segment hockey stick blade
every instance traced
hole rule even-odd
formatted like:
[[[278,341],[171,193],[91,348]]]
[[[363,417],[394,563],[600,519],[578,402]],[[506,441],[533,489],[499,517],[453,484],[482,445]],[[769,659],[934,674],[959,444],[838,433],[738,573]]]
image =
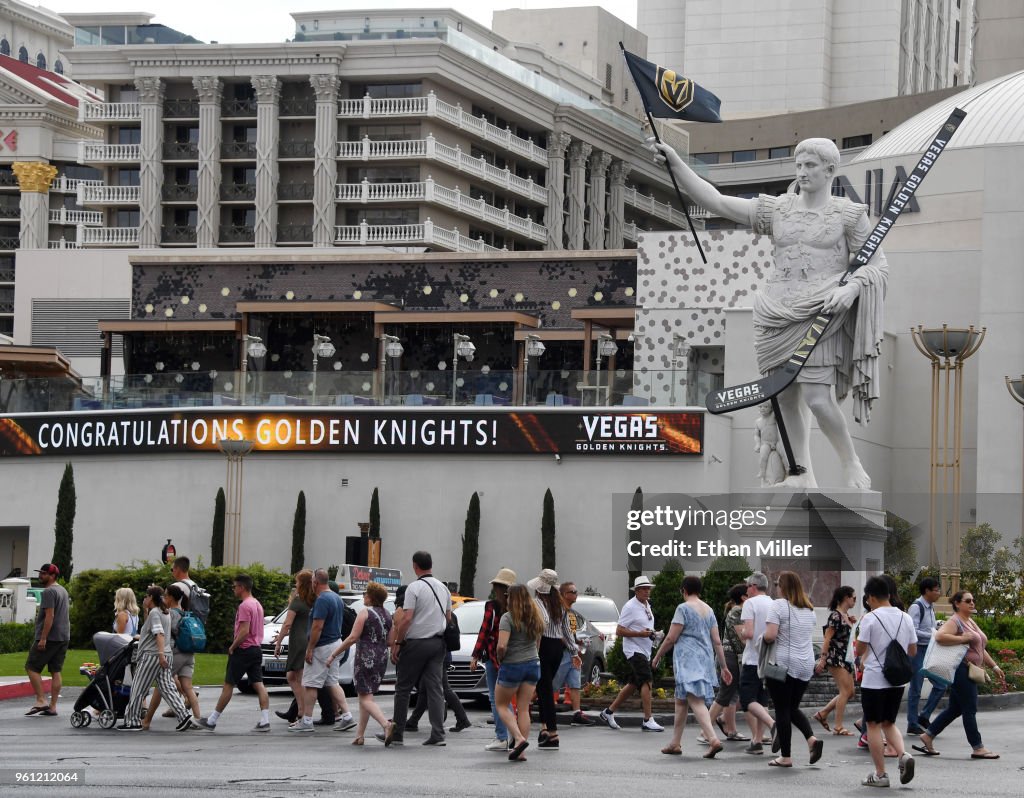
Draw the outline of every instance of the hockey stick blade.
[[[832,314],[819,313],[812,321],[796,351],[783,365],[770,374],[751,382],[728,388],[709,392],[704,400],[708,413],[719,414],[755,406],[769,400],[788,387],[796,378],[810,354],[832,321]],[[851,275],[870,260],[940,155],[966,115],[962,109],[955,108],[936,135],[903,186],[883,212],[879,221],[852,260],[848,270],[841,279],[840,285],[845,285]]]

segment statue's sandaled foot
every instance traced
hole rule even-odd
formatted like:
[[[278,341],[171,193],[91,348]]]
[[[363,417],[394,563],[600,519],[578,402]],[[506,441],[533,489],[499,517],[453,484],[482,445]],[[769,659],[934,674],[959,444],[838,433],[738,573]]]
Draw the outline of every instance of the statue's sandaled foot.
[[[798,490],[803,490],[816,489],[818,486],[813,473],[808,472],[798,475],[789,475],[781,484],[786,487]]]
[[[858,489],[867,490],[871,488],[871,479],[862,466],[858,458],[850,463],[843,465],[842,469],[844,486]]]

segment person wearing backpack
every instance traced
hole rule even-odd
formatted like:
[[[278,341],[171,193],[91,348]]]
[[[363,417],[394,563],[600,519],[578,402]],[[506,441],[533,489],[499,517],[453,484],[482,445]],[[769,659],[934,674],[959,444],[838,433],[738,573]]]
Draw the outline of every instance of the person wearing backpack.
[[[173,561],[171,570],[172,576],[175,580],[174,584],[182,589],[188,601],[189,611],[206,627],[210,610],[210,594],[189,577],[190,561],[188,557],[180,556]]]
[[[914,623],[917,637],[917,653],[913,660],[914,676],[909,685],[907,703],[907,735],[920,735],[928,726],[932,715],[945,692],[945,686],[930,678],[932,688],[923,710],[919,712],[921,690],[925,676],[922,669],[925,653],[936,627],[936,620],[933,604],[940,597],[939,581],[932,577],[924,577],[919,584],[920,597],[911,604],[908,613]]]
[[[194,650],[182,651],[179,645],[183,619],[188,609],[188,599],[183,589],[178,584],[171,584],[164,593],[164,607],[168,611],[170,624],[170,634],[172,645],[171,674],[182,697],[192,713],[193,719],[197,721],[201,716],[198,698],[192,686],[195,662]],[[159,683],[154,690],[142,726],[144,730],[148,730],[161,700]]]
[[[863,664],[861,695],[864,720],[867,725],[868,744],[875,770],[862,781],[862,786],[888,788],[890,784],[885,768],[884,751],[887,743],[899,758],[898,763],[901,784],[909,783],[914,775],[914,759],[905,751],[903,738],[896,723],[905,685],[913,678],[912,657],[916,654],[917,638],[913,622],[907,614],[890,603],[890,587],[883,578],[876,576],[867,580],[863,592],[870,611],[861,619],[855,651]]]

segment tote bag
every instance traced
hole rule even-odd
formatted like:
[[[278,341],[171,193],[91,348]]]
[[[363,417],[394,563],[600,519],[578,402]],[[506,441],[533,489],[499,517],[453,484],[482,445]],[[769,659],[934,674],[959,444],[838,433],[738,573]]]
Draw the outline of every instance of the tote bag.
[[[961,644],[949,646],[938,644],[934,633],[933,633],[925,654],[922,669],[923,673],[933,681],[943,686],[947,686],[952,683],[956,670],[966,655],[968,648],[968,644]]]

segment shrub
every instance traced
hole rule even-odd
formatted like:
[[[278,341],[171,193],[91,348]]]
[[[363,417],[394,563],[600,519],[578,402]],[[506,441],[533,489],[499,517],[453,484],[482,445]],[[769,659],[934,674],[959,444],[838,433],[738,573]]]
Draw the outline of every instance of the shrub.
[[[1024,641],[1024,616],[1014,615],[1004,615],[999,617],[983,616],[975,616],[974,620],[990,639],[994,638],[1003,640],[1018,641]]]
[[[681,587],[685,574],[680,563],[676,560],[668,560],[662,570],[654,576],[650,600],[654,616],[654,626],[667,634],[677,607],[682,602]]]
[[[13,623],[0,624],[0,654],[27,652],[34,641],[34,623],[17,624]]]
[[[712,561],[702,579],[703,586],[701,597],[714,611],[721,630],[726,615],[725,606],[729,600],[728,591],[736,584],[744,582],[749,575],[753,572],[747,560],[741,557],[722,556]]]
[[[70,609],[72,646],[91,645],[92,635],[98,631],[110,631],[113,618],[113,596],[119,587],[131,587],[140,598],[151,583],[166,586],[173,582],[168,565],[144,562],[107,570],[88,570],[77,574],[68,588],[73,601]],[[189,573],[195,582],[211,594],[210,615],[206,624],[208,641],[207,652],[225,653],[233,637],[234,616],[238,603],[233,594],[232,580],[237,573],[245,572],[254,579],[253,594],[261,603],[268,618],[276,615],[286,604],[292,585],[292,576],[275,569],[269,569],[258,563],[247,566],[194,567]]]
[[[55,541],[51,562],[57,566],[63,579],[71,579],[73,564],[72,559],[74,521],[76,513],[76,495],[72,463],[67,463],[59,488],[55,524]]]
[[[632,675],[633,671],[623,652],[623,637],[617,637],[614,646],[608,655],[607,668],[617,682],[624,684],[628,682]],[[653,674],[654,685],[669,672],[669,666],[671,662],[671,651],[668,651]],[[652,657],[656,650],[652,646]]]

